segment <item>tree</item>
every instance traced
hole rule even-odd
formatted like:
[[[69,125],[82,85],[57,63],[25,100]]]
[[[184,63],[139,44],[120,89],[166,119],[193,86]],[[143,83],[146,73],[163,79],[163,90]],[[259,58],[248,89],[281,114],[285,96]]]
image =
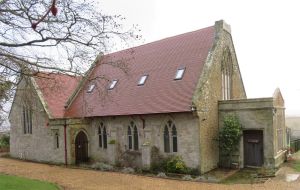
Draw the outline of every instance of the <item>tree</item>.
[[[61,72],[71,74],[82,74],[90,65],[99,53],[106,53],[117,44],[121,44],[125,45],[133,39],[141,37],[139,35],[135,35],[136,27],[125,30],[122,24],[124,18],[119,15],[107,15],[97,10],[94,2],[87,0],[1,0],[0,5],[0,99],[4,99],[9,96],[9,89],[15,86],[22,77],[35,75],[35,73],[40,71]]]

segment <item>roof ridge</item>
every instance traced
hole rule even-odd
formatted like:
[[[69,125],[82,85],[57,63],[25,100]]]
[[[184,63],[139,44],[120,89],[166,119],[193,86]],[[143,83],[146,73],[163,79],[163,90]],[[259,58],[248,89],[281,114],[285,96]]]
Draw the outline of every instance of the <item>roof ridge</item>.
[[[106,54],[104,54],[104,56],[108,56],[110,55],[119,53],[131,50],[132,49],[136,49],[140,48],[144,46],[148,46],[148,45],[157,43],[167,40],[174,38],[176,38],[180,36],[184,36],[192,33],[199,32],[206,29],[216,27],[213,25],[211,26],[210,26],[203,28],[188,32],[182,34],[178,34],[173,36],[165,37],[161,39],[150,42],[136,46],[121,50],[113,52]]]

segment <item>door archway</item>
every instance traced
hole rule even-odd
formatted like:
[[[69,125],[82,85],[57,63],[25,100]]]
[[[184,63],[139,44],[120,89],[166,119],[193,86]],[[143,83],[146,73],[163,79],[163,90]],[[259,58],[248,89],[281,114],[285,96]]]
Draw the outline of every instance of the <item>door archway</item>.
[[[78,164],[82,162],[87,162],[88,160],[88,139],[86,134],[82,131],[80,131],[77,135],[75,141],[75,150],[76,160],[76,164]]]

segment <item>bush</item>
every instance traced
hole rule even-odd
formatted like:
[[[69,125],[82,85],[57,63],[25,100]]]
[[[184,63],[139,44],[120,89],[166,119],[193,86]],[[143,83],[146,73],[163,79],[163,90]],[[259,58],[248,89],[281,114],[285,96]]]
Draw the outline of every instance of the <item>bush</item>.
[[[9,135],[2,135],[4,136],[0,137],[0,148],[4,148],[9,147],[9,143],[10,139]]]
[[[113,139],[109,141],[108,144],[116,144],[116,140],[114,139]]]
[[[173,156],[175,157],[170,157],[167,162],[166,167],[166,171],[169,173],[179,173],[183,174],[188,172],[188,169],[185,164],[182,158],[183,157],[177,156]]]

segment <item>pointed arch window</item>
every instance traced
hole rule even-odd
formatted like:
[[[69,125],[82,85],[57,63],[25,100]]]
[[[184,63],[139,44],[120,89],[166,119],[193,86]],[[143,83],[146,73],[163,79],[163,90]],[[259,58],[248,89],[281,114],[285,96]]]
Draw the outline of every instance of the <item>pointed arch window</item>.
[[[99,127],[98,128],[98,136],[99,144],[99,148],[107,149],[107,135],[106,126],[101,122]]]
[[[32,109],[26,106],[23,106],[23,130],[24,134],[32,134]]]
[[[128,141],[128,149],[131,150],[139,150],[139,142],[138,129],[134,122],[132,122],[134,121],[130,122],[130,124],[127,129]]]
[[[229,49],[227,48],[226,48],[223,54],[222,61],[222,98],[224,100],[228,100],[232,98],[232,78],[232,57]]]
[[[163,133],[164,141],[164,152],[168,153],[172,151],[173,152],[177,152],[178,150],[177,130],[175,125],[170,119],[165,126],[164,129],[164,135]]]

